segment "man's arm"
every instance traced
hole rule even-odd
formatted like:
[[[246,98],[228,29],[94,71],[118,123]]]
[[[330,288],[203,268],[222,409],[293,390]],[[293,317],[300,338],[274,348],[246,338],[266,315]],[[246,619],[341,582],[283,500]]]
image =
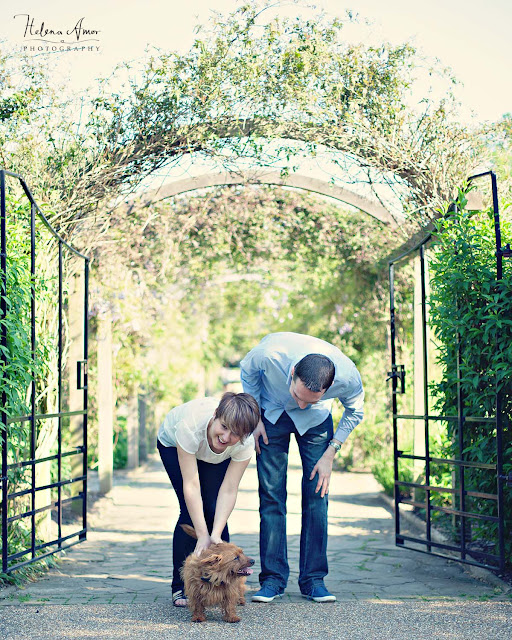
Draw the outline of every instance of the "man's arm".
[[[342,443],[344,442],[356,426],[362,421],[364,414],[363,408],[364,406],[364,391],[361,384],[360,390],[357,394],[349,398],[338,398],[344,407],[344,412],[339,422],[333,438]]]
[[[353,388],[356,393],[348,398],[344,397],[338,398],[343,405],[345,410],[332,439],[336,444],[342,444],[351,432],[363,419],[364,392],[359,373],[355,372],[358,374],[354,377],[354,383]],[[310,476],[311,481],[314,477],[318,473],[317,484],[315,492],[321,491],[321,498],[328,492],[333,463],[336,453],[335,447],[327,446],[326,450],[314,467]]]
[[[261,409],[261,377],[262,373],[261,366],[262,355],[259,350],[253,348],[240,363],[241,376],[241,380],[244,392],[253,396]]]
[[[256,349],[252,349],[240,363],[241,375],[241,380],[244,392],[253,396],[256,400],[261,410],[261,397],[262,353]],[[259,439],[261,436],[265,444],[269,444],[265,428],[261,418],[253,434],[255,442],[255,447],[257,454],[261,454]]]

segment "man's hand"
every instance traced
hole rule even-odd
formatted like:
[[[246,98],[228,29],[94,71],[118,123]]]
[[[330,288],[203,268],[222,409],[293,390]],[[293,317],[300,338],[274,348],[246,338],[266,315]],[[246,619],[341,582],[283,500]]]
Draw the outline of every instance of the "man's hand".
[[[317,472],[318,474],[318,480],[315,492],[321,491],[321,496],[322,498],[328,493],[333,462],[335,454],[336,453],[333,447],[328,446],[326,450],[313,469],[309,480],[313,480]]]
[[[255,442],[255,446],[257,454],[261,454],[261,448],[260,450],[259,440],[260,436],[263,437],[264,444],[268,445],[268,439],[265,427],[261,419],[253,433],[254,438]]]
[[[203,550],[209,548],[213,541],[212,540],[210,536],[211,535],[205,534],[207,535],[199,536],[194,551],[195,555],[199,556]]]

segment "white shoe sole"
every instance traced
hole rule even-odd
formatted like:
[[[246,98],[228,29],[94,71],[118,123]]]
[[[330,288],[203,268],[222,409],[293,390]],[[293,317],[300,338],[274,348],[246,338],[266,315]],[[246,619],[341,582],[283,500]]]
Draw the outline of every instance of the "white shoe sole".
[[[303,597],[311,601],[312,601],[320,603],[331,602],[335,602],[337,597],[333,595],[321,597],[313,597],[302,594]]]
[[[251,599],[252,602],[256,602],[267,603],[272,601],[276,598],[282,598],[283,594],[275,594],[277,595],[271,597],[259,596],[253,596]]]

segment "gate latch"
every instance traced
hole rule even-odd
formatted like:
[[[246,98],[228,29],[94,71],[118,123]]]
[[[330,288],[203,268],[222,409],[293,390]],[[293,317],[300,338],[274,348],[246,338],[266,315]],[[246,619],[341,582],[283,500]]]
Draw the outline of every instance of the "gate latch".
[[[512,471],[511,471],[506,475],[500,475],[499,478],[505,481],[507,485],[507,486],[512,488]]]
[[[87,385],[88,361],[86,360],[77,361],[77,390],[87,389]]]
[[[400,385],[400,389],[399,393],[404,394],[405,392],[405,365],[392,365],[392,371],[388,372],[388,376],[386,381],[396,378],[400,379],[401,384]]]

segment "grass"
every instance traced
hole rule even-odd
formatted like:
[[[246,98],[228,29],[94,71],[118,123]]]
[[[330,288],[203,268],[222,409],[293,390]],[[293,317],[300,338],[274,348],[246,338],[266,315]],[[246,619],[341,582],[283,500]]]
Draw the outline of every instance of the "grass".
[[[366,564],[369,560],[369,558],[356,565],[356,568],[361,571],[372,571],[366,565]]]

